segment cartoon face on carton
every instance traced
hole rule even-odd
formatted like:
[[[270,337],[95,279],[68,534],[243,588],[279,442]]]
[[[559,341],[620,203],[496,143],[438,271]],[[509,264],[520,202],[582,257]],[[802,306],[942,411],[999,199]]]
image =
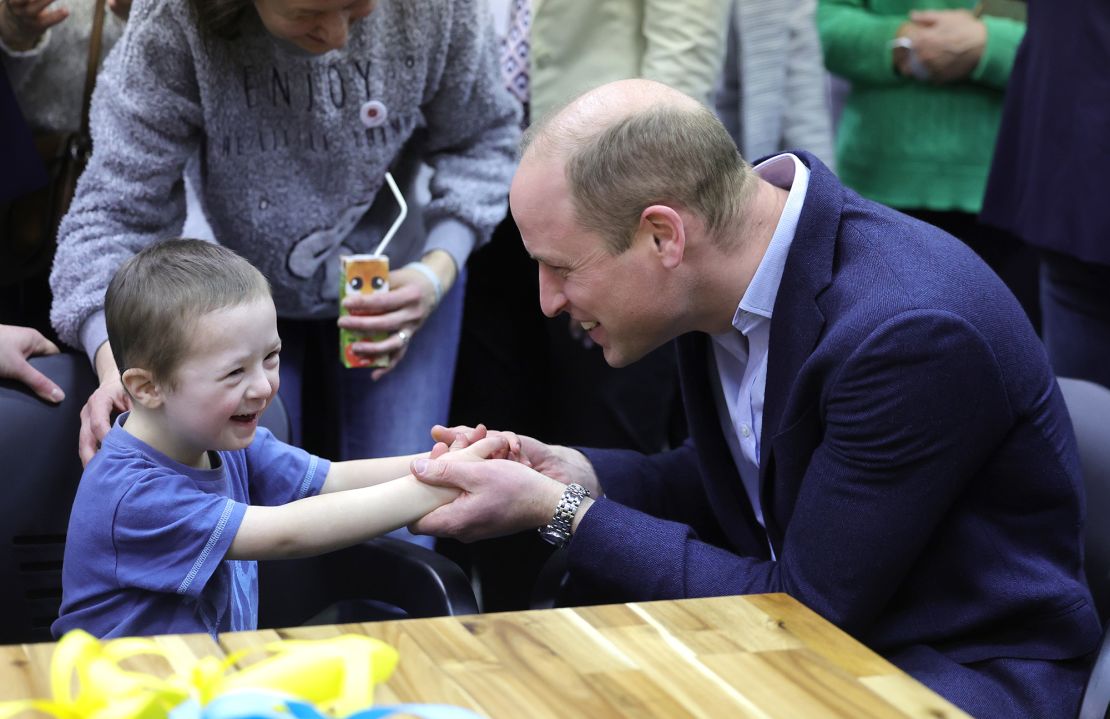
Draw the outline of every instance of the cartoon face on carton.
[[[342,304],[345,297],[353,293],[370,294],[379,291],[389,291],[389,261],[386,255],[363,255],[340,256],[341,270],[340,274],[341,282],[339,295],[340,307],[340,317],[349,314]],[[372,359],[360,356],[353,353],[352,344],[361,340],[381,341],[388,337],[388,333],[373,333],[368,336],[340,328],[340,359],[344,366],[349,368],[372,367],[387,367],[390,359],[385,355]]]

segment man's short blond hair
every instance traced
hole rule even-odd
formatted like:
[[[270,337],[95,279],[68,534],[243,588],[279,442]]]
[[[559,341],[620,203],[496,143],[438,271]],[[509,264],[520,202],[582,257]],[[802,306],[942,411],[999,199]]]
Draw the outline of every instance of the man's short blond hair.
[[[707,234],[722,248],[733,242],[726,232],[738,220],[757,184],[750,165],[742,158],[729,133],[711,111],[698,103],[690,108],[661,102],[658,106],[623,116],[595,133],[557,120],[558,112],[528,130],[522,142],[522,154],[532,151],[562,157],[578,224],[604,238],[609,252],[617,255],[629,248],[643,209],[660,203],[695,213],[703,220]]]
[[[173,386],[174,373],[189,351],[191,333],[198,319],[208,313],[270,296],[270,287],[264,276],[245,259],[225,247],[199,240],[177,239],[150,245],[125,262],[113,277],[105,296],[105,312],[109,342],[121,373],[129,368],[140,368],[150,371],[154,377]]]

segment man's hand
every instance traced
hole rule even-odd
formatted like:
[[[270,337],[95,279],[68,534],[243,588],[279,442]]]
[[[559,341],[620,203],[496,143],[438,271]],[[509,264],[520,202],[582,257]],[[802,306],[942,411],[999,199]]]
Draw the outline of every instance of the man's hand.
[[[437,459],[417,459],[412,464],[412,472],[417,479],[431,485],[457,489],[462,492],[455,500],[432,511],[408,527],[415,533],[454,538],[466,542],[500,536],[538,527],[549,522],[565,488],[564,484],[547,477],[520,463],[496,459],[481,462],[445,461],[450,455],[464,454],[464,450]],[[494,439],[485,438],[477,444]]]
[[[958,81],[968,78],[981,59],[987,40],[986,26],[969,10],[947,10],[913,11],[910,16],[911,23],[905,27],[905,35],[911,39],[916,57],[928,71],[929,81],[940,84]],[[908,69],[899,65],[900,73],[909,74]]]
[[[0,378],[13,379],[22,383],[34,391],[40,398],[53,403],[61,402],[65,396],[62,390],[52,381],[33,367],[26,359],[31,356],[57,354],[60,349],[35,329],[15,326],[0,325]]]
[[[540,473],[563,484],[577,483],[589,490],[592,496],[597,497],[603,494],[599,479],[585,455],[575,449],[557,445],[549,445],[527,436],[510,433],[520,441],[520,458],[508,457],[531,467]],[[432,430],[432,438],[438,442],[450,444],[453,449],[464,447],[469,443],[489,434],[500,434],[499,432],[486,430],[483,424],[473,428],[461,426],[449,428],[437,424]]]
[[[18,51],[30,50],[37,45],[41,37],[49,28],[62,22],[69,16],[69,11],[63,8],[50,8],[55,0],[1,0],[0,5],[0,36],[11,49]]]
[[[122,412],[130,409],[130,398],[124,388],[109,345],[106,341],[96,352],[96,367],[100,380],[100,384],[83,407],[81,413],[81,428],[79,436],[79,454],[83,465],[87,465],[98,450],[103,439],[111,429],[113,412]]]

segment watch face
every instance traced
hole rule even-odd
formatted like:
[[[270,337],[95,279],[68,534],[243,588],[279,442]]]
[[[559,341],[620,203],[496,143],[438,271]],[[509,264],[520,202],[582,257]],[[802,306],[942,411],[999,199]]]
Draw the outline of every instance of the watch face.
[[[565,533],[549,525],[544,527],[539,528],[539,534],[547,542],[556,546],[561,546],[567,541],[568,537]]]

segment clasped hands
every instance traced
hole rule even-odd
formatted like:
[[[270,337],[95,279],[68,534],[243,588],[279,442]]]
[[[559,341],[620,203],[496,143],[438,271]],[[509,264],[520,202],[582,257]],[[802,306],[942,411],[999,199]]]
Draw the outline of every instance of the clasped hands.
[[[967,10],[952,10],[911,11],[909,20],[899,28],[896,37],[909,39],[912,43],[912,51],[928,73],[928,81],[935,84],[944,84],[965,79],[971,75],[981,58],[986,45],[987,34],[985,25],[975,14]],[[893,62],[900,75],[913,77],[911,50],[896,46],[893,51]]]
[[[417,479],[431,485],[457,489],[461,492],[455,500],[434,510],[408,527],[415,533],[454,538],[466,542],[505,535],[545,525],[551,521],[553,512],[567,484],[574,482],[585,486],[595,498],[601,494],[599,482],[588,460],[578,451],[567,447],[548,445],[531,438],[507,432],[490,432],[483,426],[449,428],[437,425],[431,432],[436,444],[428,458],[415,460],[410,468]],[[504,437],[507,441],[507,450],[486,460],[472,455],[465,458],[478,461],[453,461],[454,454],[491,437]]]

